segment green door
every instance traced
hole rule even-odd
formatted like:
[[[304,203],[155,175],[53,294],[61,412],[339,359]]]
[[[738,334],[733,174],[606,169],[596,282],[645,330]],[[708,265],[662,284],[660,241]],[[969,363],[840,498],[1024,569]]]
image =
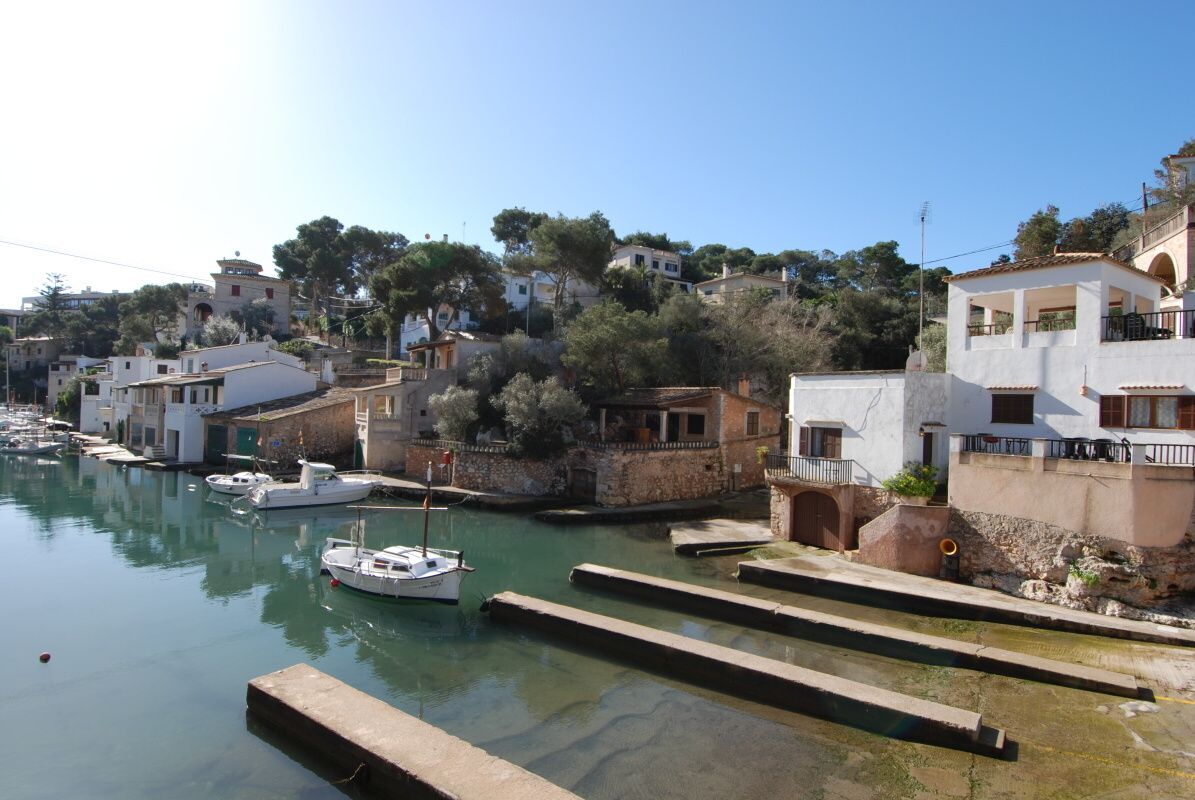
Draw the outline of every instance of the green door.
[[[227,426],[208,423],[205,455],[205,460],[210,463],[221,464],[225,463],[225,455],[227,451]]]
[[[241,455],[257,455],[257,429],[238,427],[236,437],[236,454]]]
[[[362,443],[360,439],[355,440],[353,464],[354,469],[360,469],[364,468],[364,461]]]

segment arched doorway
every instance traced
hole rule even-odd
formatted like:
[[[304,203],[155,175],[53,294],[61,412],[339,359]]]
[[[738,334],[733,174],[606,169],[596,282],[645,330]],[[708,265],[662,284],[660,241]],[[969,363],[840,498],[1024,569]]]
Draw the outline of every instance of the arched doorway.
[[[1148,269],[1148,273],[1165,280],[1167,288],[1171,290],[1175,289],[1177,281],[1177,277],[1174,263],[1171,257],[1168,253],[1163,252],[1159,254],[1152,260]]]
[[[193,310],[193,322],[197,325],[203,325],[213,315],[213,310],[211,306],[206,303],[198,303]]]
[[[791,503],[792,509],[791,531],[793,541],[837,551],[843,546],[840,534],[840,514],[838,504],[830,495],[815,491],[804,491],[794,496]]]

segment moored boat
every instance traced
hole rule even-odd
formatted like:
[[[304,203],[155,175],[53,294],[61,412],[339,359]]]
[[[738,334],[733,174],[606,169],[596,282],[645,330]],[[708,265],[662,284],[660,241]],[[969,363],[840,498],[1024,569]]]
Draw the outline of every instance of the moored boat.
[[[296,483],[272,481],[255,486],[244,495],[255,508],[265,510],[279,508],[305,507],[356,502],[367,497],[380,480],[376,475],[339,475],[331,464],[298,460],[301,467],[300,481]]]
[[[268,474],[259,470],[257,459],[253,456],[242,456],[230,454],[226,454],[226,462],[230,464],[233,460],[250,462],[250,469],[231,474],[210,475],[205,478],[206,485],[213,491],[229,495],[244,495],[255,487],[271,482],[273,478]]]
[[[429,513],[433,510],[446,512],[446,508],[431,509],[431,484],[432,468],[429,461],[427,475],[427,493],[423,506],[423,538],[421,547],[397,545],[378,550],[363,547],[364,531],[360,515],[351,540],[328,538],[321,556],[321,573],[331,574],[333,586],[342,585],[378,596],[399,599],[420,599],[455,604],[459,602],[460,583],[473,568],[465,565],[463,551],[428,548]],[[364,510],[387,511],[418,511],[411,507],[355,506],[359,514]]]

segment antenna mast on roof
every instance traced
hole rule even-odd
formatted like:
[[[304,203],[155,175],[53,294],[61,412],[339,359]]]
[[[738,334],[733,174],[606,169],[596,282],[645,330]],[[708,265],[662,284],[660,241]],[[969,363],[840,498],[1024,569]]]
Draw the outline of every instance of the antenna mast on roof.
[[[923,331],[925,315],[924,301],[925,225],[932,221],[930,201],[924,201],[921,206],[920,211],[921,237],[921,250],[919,272],[919,319],[917,347],[920,352],[923,346]],[[922,358],[924,364],[924,354]]]

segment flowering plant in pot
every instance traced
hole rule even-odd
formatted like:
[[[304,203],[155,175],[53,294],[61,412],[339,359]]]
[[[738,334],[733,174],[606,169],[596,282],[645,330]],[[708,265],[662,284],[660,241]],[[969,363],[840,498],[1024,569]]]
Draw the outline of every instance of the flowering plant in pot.
[[[901,502],[920,505],[925,505],[936,492],[937,487],[936,478],[938,471],[936,467],[915,462],[908,462],[902,470],[895,475],[881,482],[885,490],[900,497]]]

